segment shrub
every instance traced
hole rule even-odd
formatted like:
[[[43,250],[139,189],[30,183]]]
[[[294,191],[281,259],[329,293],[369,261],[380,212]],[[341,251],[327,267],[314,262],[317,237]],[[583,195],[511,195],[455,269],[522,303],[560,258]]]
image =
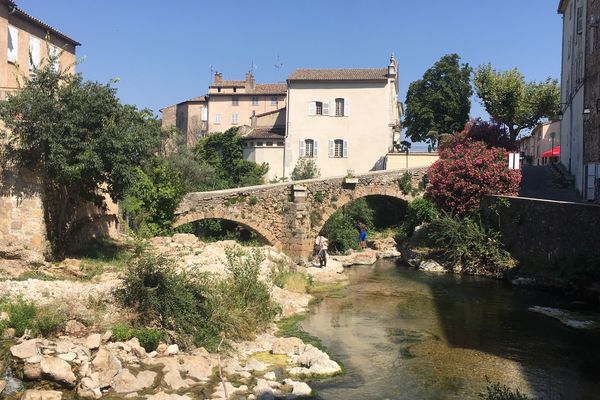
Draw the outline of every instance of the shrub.
[[[37,311],[37,307],[32,303],[27,302],[21,299],[17,300],[18,301],[3,304],[0,308],[0,310],[4,311],[8,314],[9,318],[7,326],[15,329],[15,333],[17,337],[22,336],[25,332],[25,330],[30,330],[32,335],[35,336],[38,331],[35,319]]]
[[[513,261],[509,253],[503,249],[497,232],[483,228],[481,224],[469,218],[458,219],[449,215],[443,215],[431,222],[428,232],[428,238],[452,262],[461,266],[463,271],[470,274],[478,274],[494,276],[500,276],[507,270],[513,266]]]
[[[248,201],[250,206],[256,205],[258,203],[258,199],[254,196],[251,196]]]
[[[291,270],[288,264],[282,261],[275,263],[271,270],[270,278],[274,285],[296,293],[306,293],[313,284],[312,276]]]
[[[486,400],[530,400],[530,398],[522,393],[518,390],[513,391],[513,390],[503,384],[490,382],[488,378],[487,383],[488,381],[485,392],[479,394],[479,398]]]
[[[489,148],[493,147],[502,148],[511,151],[518,150],[518,145],[516,141],[511,139],[508,129],[503,125],[485,121],[480,118],[470,120],[466,123],[462,131],[451,135],[445,135],[440,144],[440,149],[453,147],[460,143],[464,143],[470,140],[483,142]]]
[[[474,142],[470,140],[452,147],[440,150],[440,159],[430,166],[428,173],[429,183],[426,193],[438,206],[445,210],[461,215],[472,213],[478,210],[483,195],[490,194],[517,195],[521,176],[520,170],[509,170],[507,162],[508,158],[506,150],[499,148],[487,148],[483,142]]]
[[[148,352],[154,351],[158,346],[161,341],[164,337],[164,333],[158,329],[148,328],[138,328],[133,331],[132,335],[139,340],[141,346]]]
[[[66,321],[66,315],[60,310],[55,307],[46,306],[41,308],[37,310],[36,317],[36,323],[37,329],[41,335],[46,336],[46,337],[57,333],[61,331]]]
[[[112,327],[112,338],[117,341],[126,341],[132,338],[133,336],[132,328],[127,325],[123,324],[118,324]]]
[[[407,171],[398,179],[398,184],[401,191],[404,195],[408,195],[408,194],[412,193],[413,188],[412,185],[412,175],[411,173]]]
[[[358,232],[356,227],[350,219],[345,218],[342,210],[337,210],[330,218],[324,226],[323,233],[329,240],[329,252],[344,252],[350,249],[358,249]]]
[[[422,199],[416,199],[408,204],[406,217],[404,225],[405,231],[408,236],[412,235],[416,227],[425,222],[431,222],[438,217],[439,213],[435,205],[428,199],[420,198]]]
[[[320,171],[316,164],[314,160],[309,158],[300,158],[297,162],[292,172],[291,176],[292,180],[300,180],[316,178],[320,177]]]
[[[314,199],[317,203],[321,203],[324,201],[325,197],[325,196],[322,191],[318,191],[314,193]]]

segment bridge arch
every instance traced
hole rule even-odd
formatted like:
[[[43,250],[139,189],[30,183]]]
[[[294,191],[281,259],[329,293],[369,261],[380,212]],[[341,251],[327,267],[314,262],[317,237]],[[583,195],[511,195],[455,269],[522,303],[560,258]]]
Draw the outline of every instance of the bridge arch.
[[[215,212],[194,212],[186,214],[177,218],[173,225],[174,228],[178,227],[185,224],[210,219],[217,219],[229,221],[236,223],[241,226],[255,232],[270,245],[282,250],[282,242],[276,238],[268,227],[261,223],[241,216],[233,213],[226,213],[218,211]]]

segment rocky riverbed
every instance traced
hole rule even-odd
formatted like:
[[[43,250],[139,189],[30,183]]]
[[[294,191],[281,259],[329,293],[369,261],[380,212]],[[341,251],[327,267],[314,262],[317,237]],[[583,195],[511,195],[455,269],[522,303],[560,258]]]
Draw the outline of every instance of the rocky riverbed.
[[[10,353],[15,372],[27,382],[28,391],[22,392],[17,385],[6,383],[15,381],[12,373],[0,378],[0,395],[26,400],[56,400],[76,396],[89,399],[112,398],[132,398],[164,400],[243,398],[294,398],[311,397],[311,388],[301,380],[310,377],[331,376],[341,372],[341,367],[323,351],[294,337],[278,337],[275,324],[251,341],[234,344],[221,354],[209,353],[202,347],[184,353],[175,345],[161,344],[153,351],[147,353],[136,338],[125,342],[115,341],[109,327],[120,320],[127,311],[119,309],[113,300],[113,292],[121,283],[120,273],[108,272],[95,278],[94,282],[84,282],[74,279],[47,281],[32,279],[22,281],[8,280],[0,282],[0,298],[16,299],[21,298],[41,306],[60,307],[72,318],[66,325],[63,334],[54,338],[31,338],[26,335],[20,338],[10,339],[14,332],[4,331],[5,340],[11,340]],[[344,267],[353,264],[371,264],[381,257],[399,256],[393,239],[371,242],[373,249],[341,256],[331,256],[326,268],[317,268],[311,262],[298,267],[284,254],[272,247],[259,248],[265,257],[261,265],[261,278],[268,282],[274,267],[285,265],[312,276],[315,281],[328,283],[345,281]],[[216,276],[226,276],[228,272],[224,261],[226,249],[237,244],[231,241],[201,243],[194,235],[178,234],[170,238],[151,239],[152,251],[172,256],[178,269],[208,272]],[[312,295],[271,285],[272,298],[282,306],[281,318],[307,311]],[[63,266],[66,274],[77,276],[78,260],[68,260]],[[58,270],[61,266],[46,266],[46,270]]]

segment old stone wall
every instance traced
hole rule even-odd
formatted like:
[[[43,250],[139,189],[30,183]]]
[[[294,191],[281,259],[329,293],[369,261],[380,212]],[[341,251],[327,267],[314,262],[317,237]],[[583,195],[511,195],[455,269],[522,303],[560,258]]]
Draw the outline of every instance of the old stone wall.
[[[584,121],[584,151],[583,160],[584,164],[591,163],[600,163],[600,36],[600,28],[597,21],[593,22],[592,18],[598,18],[600,15],[600,0],[588,0],[587,23],[589,40],[587,40],[587,44],[585,62],[585,72],[584,103],[585,107],[590,109],[590,114]]]
[[[306,257],[312,252],[314,239],[334,212],[341,207],[358,198],[369,196],[386,196],[408,201],[420,195],[416,192],[404,193],[400,187],[398,180],[407,170],[380,171],[363,174],[352,177],[338,177],[323,179],[317,179],[209,192],[189,193],[183,200],[176,212],[177,218],[175,226],[204,219],[215,218],[230,220],[252,229],[274,246],[293,256]],[[421,168],[411,170],[413,187],[417,188],[427,170]]]
[[[510,253],[517,259],[524,268],[545,266],[557,260],[575,257],[582,255],[600,257],[600,246],[598,241],[600,237],[600,206],[592,204],[563,202],[515,197],[487,196],[482,203],[484,220],[487,225],[499,229],[503,242]]]

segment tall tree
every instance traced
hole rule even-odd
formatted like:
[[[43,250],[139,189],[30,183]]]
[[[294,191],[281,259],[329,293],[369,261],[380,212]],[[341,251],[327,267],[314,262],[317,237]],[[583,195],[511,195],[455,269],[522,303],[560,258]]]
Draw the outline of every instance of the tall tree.
[[[0,104],[0,116],[6,128],[0,134],[5,143],[2,147],[2,158],[17,170],[21,168],[30,170],[40,177],[47,235],[53,255],[57,258],[63,257],[68,244],[77,232],[78,223],[77,214],[82,205],[91,202],[101,208],[105,207],[104,194],[108,193],[115,200],[120,200],[136,174],[135,167],[148,158],[158,147],[163,132],[158,121],[149,110],[138,111],[134,106],[121,104],[116,95],[116,89],[107,84],[84,81],[81,75],[53,70],[51,57],[16,94]]]
[[[468,120],[471,105],[470,100],[472,93],[470,82],[470,75],[473,69],[467,64],[460,64],[460,57],[456,54],[450,54],[444,56],[425,72],[422,79],[412,82],[409,87],[406,99],[406,114],[404,122],[407,137],[414,141],[429,141],[434,147],[440,135],[460,131]]]
[[[532,128],[539,124],[543,118],[554,118],[560,112],[560,90],[557,80],[548,78],[543,82],[526,82],[524,77],[516,68],[505,71],[495,71],[490,64],[486,64],[479,67],[475,74],[474,83],[477,94],[487,111],[495,122],[505,125],[508,129],[512,140],[515,140],[522,130]]]

